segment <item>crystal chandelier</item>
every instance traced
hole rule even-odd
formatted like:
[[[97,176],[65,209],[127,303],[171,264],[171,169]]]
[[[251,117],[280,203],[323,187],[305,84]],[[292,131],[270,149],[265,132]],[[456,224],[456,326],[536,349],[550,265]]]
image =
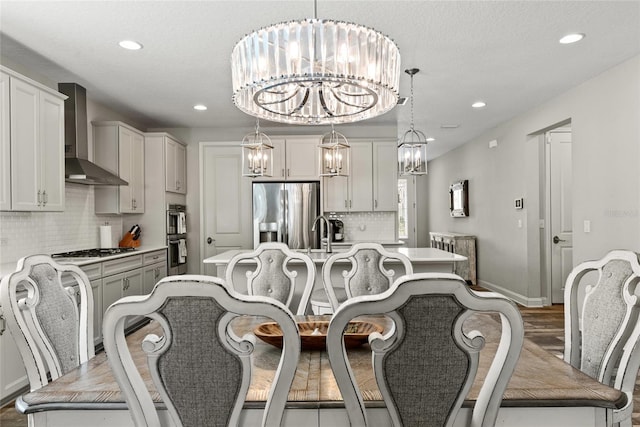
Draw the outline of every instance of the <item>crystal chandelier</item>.
[[[416,68],[404,70],[411,78],[411,116],[410,129],[406,131],[400,140],[398,148],[398,170],[401,175],[427,175],[427,139],[424,133],[414,128],[414,98],[413,77],[420,70]]]
[[[243,171],[242,176],[253,177],[260,177],[262,176],[271,177],[273,168],[273,149],[270,138],[259,130],[259,120],[256,120],[256,124],[255,131],[244,136],[241,143],[243,163]]]
[[[335,176],[349,176],[350,157],[350,146],[345,136],[335,131],[332,125],[331,132],[323,136],[319,146],[320,154],[318,158],[319,162],[319,175],[332,177]]]
[[[400,55],[397,45],[388,37],[373,29],[352,23],[315,18],[285,22],[262,28],[247,35],[238,42],[232,51],[231,60],[234,104],[246,114],[272,121],[292,124],[317,125],[354,122],[375,117],[389,111],[397,104],[400,68]]]

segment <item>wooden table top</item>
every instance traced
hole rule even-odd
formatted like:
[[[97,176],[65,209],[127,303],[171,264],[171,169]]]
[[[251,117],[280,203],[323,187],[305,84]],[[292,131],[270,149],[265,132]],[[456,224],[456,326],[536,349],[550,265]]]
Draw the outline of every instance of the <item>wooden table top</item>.
[[[589,406],[607,408],[622,408],[626,402],[626,395],[591,378],[525,338],[524,346],[514,374],[505,392],[502,407],[566,407]],[[39,390],[24,395],[18,401],[17,408],[24,413],[61,409],[119,409],[127,407],[112,374],[105,353],[101,352],[93,359]],[[289,395],[288,407],[338,407],[342,405],[341,397],[325,351],[302,351],[297,370]],[[253,362],[253,376],[245,407],[263,407],[280,355],[280,350],[257,339]],[[371,369],[371,354],[368,344],[348,352],[350,360],[363,396],[368,406],[384,406]],[[476,315],[467,321],[467,328],[480,330],[486,336],[486,346],[494,351],[497,346],[496,339],[499,335],[499,323],[489,315]],[[473,405],[488,367],[488,358],[481,356],[480,365],[476,381],[465,402],[465,407]],[[139,342],[149,333],[158,332],[159,328],[156,323],[152,322],[127,337],[128,342]],[[251,317],[237,321],[234,327],[238,332],[251,330],[266,319]],[[138,366],[146,367],[142,350],[133,348],[134,360]],[[145,367],[140,370],[150,390],[155,390]],[[329,320],[328,316],[300,316],[300,320]],[[154,401],[161,402],[159,395],[153,392]]]

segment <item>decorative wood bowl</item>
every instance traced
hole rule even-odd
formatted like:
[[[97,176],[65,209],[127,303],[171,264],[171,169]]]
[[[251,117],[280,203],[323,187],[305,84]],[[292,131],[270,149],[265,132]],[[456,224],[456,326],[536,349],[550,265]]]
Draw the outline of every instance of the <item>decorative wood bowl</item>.
[[[329,323],[328,321],[310,321],[297,323],[300,333],[302,350],[324,350],[326,346],[326,335]],[[382,332],[383,328],[376,324],[368,322],[358,321],[353,321],[348,324],[344,337],[346,348],[358,347],[367,342],[369,335],[374,332]],[[266,343],[282,348],[282,332],[278,324],[274,322],[269,322],[258,325],[254,330],[255,335]]]

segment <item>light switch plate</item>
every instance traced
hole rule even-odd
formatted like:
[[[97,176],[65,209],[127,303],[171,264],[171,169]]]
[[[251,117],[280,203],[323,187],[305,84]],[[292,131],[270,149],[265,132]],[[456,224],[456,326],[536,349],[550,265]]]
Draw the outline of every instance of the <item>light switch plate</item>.
[[[517,198],[519,199],[515,199],[514,204],[515,209],[523,209],[523,198]]]
[[[590,233],[590,226],[591,228],[590,220],[584,220],[583,227],[584,232],[586,233]]]

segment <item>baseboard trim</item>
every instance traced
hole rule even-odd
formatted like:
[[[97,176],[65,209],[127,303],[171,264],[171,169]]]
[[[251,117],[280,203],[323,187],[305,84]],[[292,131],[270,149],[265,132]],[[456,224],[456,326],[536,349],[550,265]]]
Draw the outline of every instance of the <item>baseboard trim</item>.
[[[498,292],[508,297],[518,303],[527,307],[543,307],[547,305],[547,297],[540,297],[532,298],[525,296],[489,282],[482,280],[478,280],[480,286],[489,290],[493,291]]]

